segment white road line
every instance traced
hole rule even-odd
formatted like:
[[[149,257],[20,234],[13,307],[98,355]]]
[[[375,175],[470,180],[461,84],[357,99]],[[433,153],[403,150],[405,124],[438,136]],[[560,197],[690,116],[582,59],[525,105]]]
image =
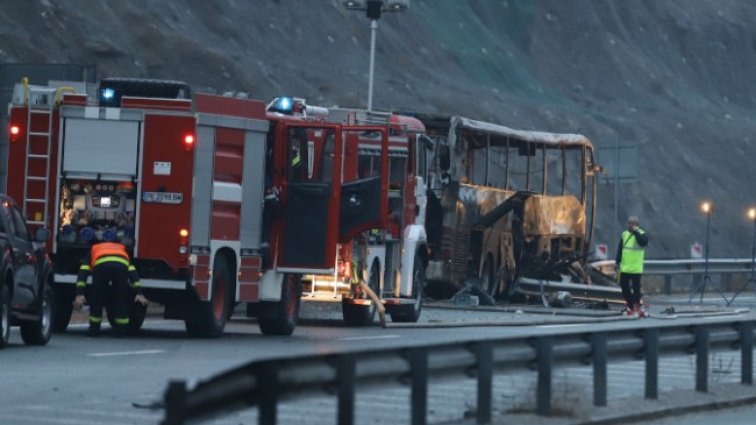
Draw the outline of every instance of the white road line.
[[[63,418],[59,416],[51,417],[40,416],[38,415],[31,416],[27,414],[14,414],[0,413],[0,419],[6,419],[12,421],[17,424],[30,423],[38,424],[42,423],[80,425],[101,425],[103,421],[93,421],[85,420],[79,417],[73,417],[70,419]],[[114,425],[118,424],[119,422],[108,421],[109,424]]]
[[[94,357],[105,357],[118,356],[141,355],[158,354],[165,353],[165,350],[151,349],[153,350],[146,350],[130,351],[120,352],[98,353],[93,353],[87,354],[87,356]]]
[[[352,337],[340,338],[336,340],[343,341],[357,341],[370,340],[391,339],[398,338],[401,336],[397,335],[381,335],[377,336],[372,336]]]
[[[74,413],[78,416],[84,415],[101,416],[115,417],[127,419],[137,419],[152,420],[159,416],[157,412],[151,415],[136,413],[131,413],[108,410],[99,410],[82,407],[83,408],[66,408],[55,405],[30,405],[22,407],[24,410],[37,411],[53,411],[57,413],[67,412],[68,413]]]
[[[534,327],[541,328],[557,328],[568,327],[585,326],[585,324],[556,324],[552,325],[538,325]]]

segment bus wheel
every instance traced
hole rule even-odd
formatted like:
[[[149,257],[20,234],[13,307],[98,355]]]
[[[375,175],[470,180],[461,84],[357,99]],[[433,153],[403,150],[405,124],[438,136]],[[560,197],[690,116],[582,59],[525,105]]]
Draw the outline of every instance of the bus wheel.
[[[483,269],[482,274],[482,279],[484,287],[482,288],[487,294],[493,298],[497,297],[499,289],[499,279],[495,270],[493,261],[490,255],[486,259]]]
[[[505,300],[509,300],[515,295],[517,287],[515,282],[516,276],[515,271],[509,269],[504,266],[502,266],[498,273],[500,281],[503,286],[501,292]]]
[[[281,299],[277,302],[264,301],[260,303],[258,317],[259,328],[264,335],[291,335],[295,329],[298,317],[302,293],[301,276],[293,274],[286,274],[283,279]]]
[[[413,284],[412,291],[413,303],[399,306],[392,311],[391,314],[392,321],[397,322],[417,322],[420,316],[422,307],[423,294],[425,283],[425,272],[422,260],[420,256],[416,255],[414,260],[413,273]]]
[[[229,268],[228,263],[223,255],[216,255],[213,266],[212,273],[212,292],[210,300],[200,302],[199,311],[185,320],[185,326],[188,333],[192,336],[206,338],[219,338],[223,333],[226,322],[229,315],[228,311],[231,305],[230,299],[233,289],[234,283]]]
[[[368,326],[373,324],[376,311],[376,306],[371,302],[368,304],[358,304],[352,303],[350,299],[342,299],[342,310],[343,320],[346,326]],[[378,262],[374,261],[370,269],[367,284],[380,298],[379,288],[380,276],[379,277],[380,270]],[[371,300],[366,295],[361,300]]]

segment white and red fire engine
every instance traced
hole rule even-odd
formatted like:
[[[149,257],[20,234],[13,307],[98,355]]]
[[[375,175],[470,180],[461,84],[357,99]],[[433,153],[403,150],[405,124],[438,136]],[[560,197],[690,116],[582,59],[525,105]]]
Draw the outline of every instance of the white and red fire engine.
[[[373,224],[357,215],[348,223],[342,222],[342,124],[312,122],[306,118],[266,111],[263,102],[191,92],[190,86],[180,82],[127,79],[104,79],[94,93],[73,92],[70,88],[17,85],[9,108],[10,132],[7,193],[20,201],[31,226],[52,228],[48,249],[55,263],[56,330],[65,330],[70,319],[76,271],[91,242],[114,239],[125,244],[132,253],[146,297],[165,306],[165,318],[184,319],[188,333],[200,336],[220,336],[236,302],[247,302],[247,314],[256,316],[264,334],[291,334],[297,320],[303,275],[334,273],[339,235],[360,231]],[[131,326],[141,326],[145,311],[134,309]],[[266,194],[274,194],[275,201],[269,203]]]
[[[303,99],[279,98],[269,104],[268,111],[304,118],[314,122],[325,121],[342,125],[341,203],[338,238],[332,246],[336,248],[336,263],[329,274],[303,273],[302,280],[308,290],[304,298],[341,301],[344,321],[349,325],[367,325],[373,323],[376,307],[356,283],[361,279],[377,295],[394,321],[405,322],[416,322],[420,315],[428,254],[424,223],[426,186],[416,170],[425,170],[424,148],[418,146],[425,129],[418,119],[398,115],[345,109],[330,109],[307,106]],[[307,147],[310,152],[327,151],[334,149],[316,144]]]

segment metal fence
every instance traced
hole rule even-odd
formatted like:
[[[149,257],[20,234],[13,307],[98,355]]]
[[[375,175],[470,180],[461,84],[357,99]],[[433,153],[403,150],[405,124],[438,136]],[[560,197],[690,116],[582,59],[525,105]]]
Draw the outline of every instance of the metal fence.
[[[535,330],[530,337],[515,336],[492,339],[471,339],[459,342],[396,348],[375,349],[331,354],[293,356],[280,359],[255,361],[200,382],[190,389],[185,381],[171,381],[165,393],[165,425],[183,424],[254,406],[259,408],[259,424],[276,424],[278,402],[324,392],[336,395],[338,402],[335,420],[338,425],[355,424],[355,389],[375,386],[408,385],[411,389],[411,425],[426,424],[429,380],[464,375],[477,378],[477,423],[486,424],[492,421],[492,390],[494,374],[533,370],[537,373],[536,398],[536,414],[547,415],[551,413],[552,379],[556,367],[593,364],[593,401],[596,406],[605,406],[607,402],[607,363],[616,361],[645,359],[645,398],[658,398],[659,356],[692,354],[696,356],[695,389],[706,393],[709,379],[709,352],[740,349],[741,353],[741,383],[751,385],[753,380],[753,344],[755,319],[716,318],[703,323],[690,319],[670,323],[648,322],[628,322],[611,329],[577,330]]]

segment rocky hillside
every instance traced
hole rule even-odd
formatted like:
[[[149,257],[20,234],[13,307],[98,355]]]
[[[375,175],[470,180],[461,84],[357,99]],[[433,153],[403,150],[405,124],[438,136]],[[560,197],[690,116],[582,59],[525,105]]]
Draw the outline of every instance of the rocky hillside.
[[[652,237],[651,257],[687,256],[691,242],[703,240],[704,219],[696,209],[700,200],[709,197],[716,205],[712,232],[714,256],[749,256],[751,228],[745,217],[745,208],[756,203],[755,131],[756,73],[756,3],[739,0],[468,0],[412,0],[410,11],[382,18],[378,38],[375,107],[458,114],[500,122],[512,127],[587,134],[597,146],[638,145],[637,181],[618,186],[619,223],[613,210],[613,186],[601,183],[597,241],[615,245],[626,214],[638,214]],[[267,99],[283,94],[296,94],[318,104],[365,105],[369,33],[366,17],[344,10],[336,0],[199,0],[172,1],[146,0],[114,1],[32,0],[22,2],[3,0],[0,15],[0,62],[68,62],[96,64],[100,75],[183,79],[199,87],[249,91],[254,98]]]

